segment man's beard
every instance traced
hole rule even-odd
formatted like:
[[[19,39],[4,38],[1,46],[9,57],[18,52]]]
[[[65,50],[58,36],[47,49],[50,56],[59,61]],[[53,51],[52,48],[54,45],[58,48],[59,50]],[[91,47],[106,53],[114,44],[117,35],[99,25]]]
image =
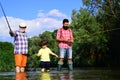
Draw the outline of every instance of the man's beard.
[[[63,26],[63,29],[66,30],[70,27],[67,26]]]

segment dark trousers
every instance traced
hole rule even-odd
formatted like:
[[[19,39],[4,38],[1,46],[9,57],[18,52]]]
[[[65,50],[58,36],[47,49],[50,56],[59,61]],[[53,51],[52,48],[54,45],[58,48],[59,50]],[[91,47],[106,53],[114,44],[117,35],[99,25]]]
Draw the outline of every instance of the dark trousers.
[[[41,61],[40,64],[41,68],[44,68],[48,70],[49,68],[50,70],[50,62],[48,60],[47,62]]]

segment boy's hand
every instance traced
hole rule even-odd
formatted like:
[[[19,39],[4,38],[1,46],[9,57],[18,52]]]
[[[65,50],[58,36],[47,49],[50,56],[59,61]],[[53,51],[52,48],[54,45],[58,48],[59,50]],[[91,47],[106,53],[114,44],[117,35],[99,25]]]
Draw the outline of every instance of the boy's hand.
[[[58,55],[54,55],[58,58],[59,58]]]
[[[35,56],[38,56],[38,54],[35,54]]]

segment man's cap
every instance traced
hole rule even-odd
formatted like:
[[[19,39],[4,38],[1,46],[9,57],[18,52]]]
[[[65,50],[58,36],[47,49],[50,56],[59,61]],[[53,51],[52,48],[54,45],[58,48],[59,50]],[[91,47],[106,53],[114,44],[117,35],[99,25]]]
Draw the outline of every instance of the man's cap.
[[[19,26],[22,27],[27,27],[25,22],[21,22]]]

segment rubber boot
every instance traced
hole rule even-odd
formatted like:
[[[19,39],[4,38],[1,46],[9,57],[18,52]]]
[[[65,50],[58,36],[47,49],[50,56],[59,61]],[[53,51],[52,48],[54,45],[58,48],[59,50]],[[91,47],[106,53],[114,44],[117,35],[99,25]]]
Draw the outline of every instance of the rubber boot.
[[[58,66],[57,70],[60,71],[61,71],[63,63],[64,62],[58,61]]]
[[[16,73],[19,73],[20,71],[20,67],[18,66],[16,66]]]
[[[68,61],[68,70],[71,71],[73,70],[73,62],[72,61]]]

